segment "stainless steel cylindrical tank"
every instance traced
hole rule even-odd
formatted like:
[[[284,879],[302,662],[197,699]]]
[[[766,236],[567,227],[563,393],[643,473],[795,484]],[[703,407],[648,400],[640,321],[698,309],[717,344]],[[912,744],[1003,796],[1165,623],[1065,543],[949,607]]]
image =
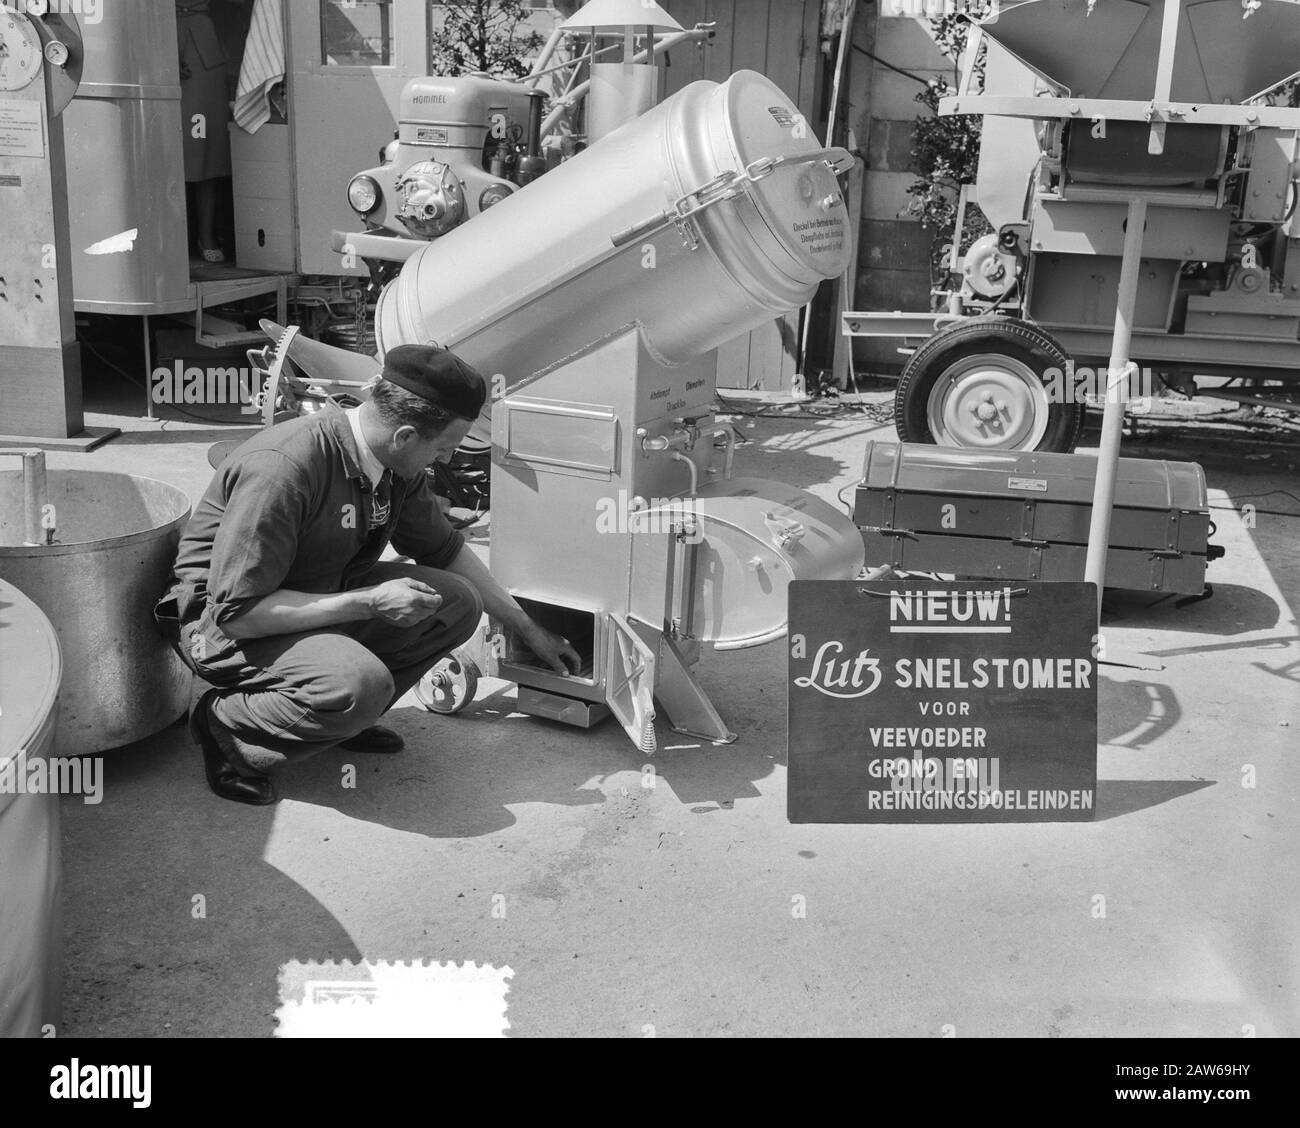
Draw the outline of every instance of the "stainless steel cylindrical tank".
[[[28,790],[29,765],[52,755],[61,672],[60,646],[48,618],[23,592],[0,579],[0,776],[6,785],[0,788],[0,1037],[40,1037],[59,1025],[62,979],[61,940],[61,868],[59,795],[48,790]]]
[[[818,151],[819,143],[788,96],[761,74],[742,70],[722,84],[697,81],[467,224],[418,250],[379,299],[376,322],[380,355],[395,345],[434,342],[455,351],[487,376],[503,375],[506,392],[621,330],[638,325],[652,354],[669,364],[695,357],[809,300],[822,280],[841,275],[849,260],[851,228],[837,178],[825,161],[782,165],[741,194],[651,235],[615,247],[613,236],[658,214],[722,175],[740,173],[761,158],[791,158]]]
[[[55,544],[40,546],[25,543],[24,483],[20,472],[0,472],[0,577],[25,591],[51,620],[60,640],[65,665],[56,746],[59,755],[79,755],[112,749],[147,737],[177,720],[187,708],[190,674],[155,628],[151,610],[166,586],[183,526],[191,513],[188,497],[179,489],[161,481],[126,474],[79,471],[49,472],[46,499],[55,523]]]
[[[174,313],[194,304],[188,297],[190,285],[179,62],[174,0],[133,0],[129,3],[100,3],[97,20],[82,19],[86,63],[77,95],[64,112],[69,194],[74,299],[79,310],[118,314]]]

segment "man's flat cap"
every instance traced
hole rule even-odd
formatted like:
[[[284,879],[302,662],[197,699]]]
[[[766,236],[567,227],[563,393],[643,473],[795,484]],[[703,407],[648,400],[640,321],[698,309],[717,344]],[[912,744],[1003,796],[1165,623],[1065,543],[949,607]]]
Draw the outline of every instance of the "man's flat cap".
[[[475,420],[479,417],[487,398],[487,384],[479,373],[448,350],[436,346],[402,345],[389,350],[386,355],[382,378],[463,419]]]

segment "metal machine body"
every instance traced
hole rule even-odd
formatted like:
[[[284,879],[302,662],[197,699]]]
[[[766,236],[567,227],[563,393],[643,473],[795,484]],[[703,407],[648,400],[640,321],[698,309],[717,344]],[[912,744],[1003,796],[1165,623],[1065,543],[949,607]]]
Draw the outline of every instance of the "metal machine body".
[[[873,443],[868,446],[862,479],[855,494],[854,519],[865,535],[868,563],[887,563],[901,570],[948,573],[981,578],[1060,582],[1083,580],[1097,461],[1089,455],[1004,451],[975,454],[923,444]],[[1204,474],[1198,464],[1124,458],[1119,461],[1104,583],[1109,587],[1198,595],[1204,592],[1207,563],[1223,553],[1207,542],[1211,529]]]
[[[442,236],[510,195],[545,169],[540,153],[541,93],[525,86],[479,75],[453,77],[433,76],[414,79],[406,84],[400,99],[397,141],[386,149],[383,164],[357,174],[349,188],[349,197],[372,233],[426,241]]]
[[[76,16],[0,6],[0,211],[4,216],[0,262],[0,368],[7,376],[0,384],[0,445],[26,445],[39,442],[86,450],[117,432],[92,434],[85,429],[82,405],[80,350],[75,336],[63,115],[80,82],[85,55]]]
[[[384,264],[403,264],[423,243],[444,236],[545,174],[570,153],[559,141],[558,128],[565,116],[590,94],[586,141],[594,141],[652,106],[657,77],[655,59],[677,43],[708,40],[713,24],[700,24],[687,31],[656,8],[633,5],[639,23],[628,31],[646,32],[642,45],[618,64],[593,61],[625,47],[595,42],[586,53],[554,66],[551,61],[562,38],[573,28],[593,32],[591,26],[568,21],[556,29],[529,76],[516,81],[479,74],[415,77],[403,89],[399,105],[397,138],[382,149],[380,165],[358,172],[348,185],[348,200],[364,228],[333,231],[332,246],[339,255],[367,260],[373,274],[387,282]],[[541,115],[547,99],[539,84],[545,76],[571,71],[565,94],[553,99],[549,114]],[[583,66],[592,68],[592,78],[576,82]]]
[[[653,752],[654,701],[660,702],[676,730],[717,742],[731,739],[730,731],[690,672],[701,642],[732,650],[771,641],[785,633],[785,590],[791,579],[850,577],[862,563],[862,547],[835,508],[800,490],[772,482],[730,477],[733,432],[713,416],[714,354],[671,367],[655,360],[633,328],[501,400],[493,409],[493,572],[538,619],[570,640],[586,661],[578,677],[558,678],[509,638],[499,674],[521,685],[520,709],[554,719],[590,723],[592,713],[574,709],[573,699],[609,708],[640,748]]]
[[[842,327],[847,335],[940,337],[967,318],[993,314],[1025,321],[1051,337],[1061,354],[1079,366],[1108,366],[1112,353],[1131,199],[1139,198],[1144,210],[1125,360],[1150,375],[1140,390],[1150,396],[1163,382],[1191,394],[1196,374],[1293,381],[1300,372],[1300,230],[1295,215],[1300,163],[1300,110],[1270,105],[1262,95],[1297,72],[1300,7],[1280,0],[1265,0],[1244,12],[1238,0],[1136,0],[1130,3],[1022,0],[1001,5],[995,20],[973,27],[962,68],[962,89],[941,104],[941,114],[983,113],[979,177],[962,202],[976,202],[995,229],[952,263],[958,282],[940,313],[846,313]],[[1070,449],[1023,430],[1009,428],[1001,445],[1009,449]],[[979,428],[957,426],[931,436],[946,446],[984,446]],[[941,394],[945,375],[937,373],[906,394]],[[974,60],[986,48],[984,91],[973,91]],[[917,441],[926,436],[904,423],[905,407],[899,403],[900,437]],[[967,391],[976,405],[983,391],[971,383]],[[1040,400],[1033,411],[1064,410]],[[1104,387],[1089,402],[1104,403]],[[926,360],[944,367],[932,350]]]
[[[849,240],[848,220],[828,154],[795,134],[787,97],[759,75],[742,71],[724,84],[697,83],[600,141],[479,221],[422,248],[381,297],[375,318],[380,349],[405,341],[437,340],[501,382],[491,413],[494,572],[535,615],[570,637],[591,663],[579,678],[561,679],[539,668],[508,639],[501,673],[521,685],[521,709],[587,724],[594,715],[573,701],[608,707],[639,747],[651,748],[656,698],[678,730],[722,742],[733,736],[690,672],[698,645],[745,646],[778,638],[785,626],[784,588],[790,579],[853,575],[862,550],[832,506],[776,482],[729,483],[731,434],[713,416],[717,345],[802,302],[821,278],[841,271]],[[729,525],[726,510],[741,495],[760,499],[759,506]],[[538,215],[552,218],[543,238],[535,230]]]
[[[87,25],[85,79],[66,115],[70,182],[75,188],[70,197],[76,304],[79,312],[148,314],[191,308],[183,150],[184,130],[178,72],[175,4],[145,0],[136,4],[107,6],[100,21]]]
[[[640,749],[653,749],[656,699],[679,731],[718,742],[735,738],[691,673],[701,644],[741,648],[779,638],[786,626],[785,590],[791,578],[850,578],[862,562],[861,534],[835,507],[779,482],[730,478],[732,434],[713,414],[717,346],[805,303],[823,279],[839,276],[847,261],[853,232],[836,175],[851,163],[846,152],[818,148],[787,96],[763,76],[743,70],[724,83],[696,82],[476,218],[419,247],[376,304],[376,338],[381,354],[398,344],[436,341],[478,368],[492,384],[492,402],[472,434],[492,444],[492,571],[535,617],[570,638],[587,663],[577,677],[562,679],[541,668],[516,640],[504,637],[497,671],[520,684],[519,709],[554,719],[589,725],[611,710]],[[345,376],[349,368],[323,345],[287,354],[304,368]]]

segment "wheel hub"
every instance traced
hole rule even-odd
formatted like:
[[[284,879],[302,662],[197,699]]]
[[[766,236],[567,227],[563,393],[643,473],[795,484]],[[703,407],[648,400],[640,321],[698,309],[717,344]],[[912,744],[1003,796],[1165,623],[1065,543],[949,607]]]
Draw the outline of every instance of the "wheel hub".
[[[420,707],[428,711],[447,714],[458,712],[474,700],[481,671],[473,660],[456,652],[444,659],[426,674],[414,688],[416,700]]]
[[[947,446],[1004,449],[1034,449],[1046,431],[1049,405],[1044,385],[1033,370],[1013,357],[996,354],[977,354],[957,361],[939,376],[931,392],[927,414],[931,433],[938,444]]]

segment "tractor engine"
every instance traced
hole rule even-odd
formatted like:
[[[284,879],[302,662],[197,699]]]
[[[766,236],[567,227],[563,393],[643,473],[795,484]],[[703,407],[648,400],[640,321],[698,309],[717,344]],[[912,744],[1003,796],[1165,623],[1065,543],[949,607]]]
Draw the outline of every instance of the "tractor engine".
[[[348,185],[348,201],[371,233],[427,242],[439,238],[494,206],[545,171],[547,165],[539,150],[543,94],[520,85],[476,74],[456,77],[425,76],[408,82],[401,97],[397,138],[382,150],[380,165],[357,174]]]

